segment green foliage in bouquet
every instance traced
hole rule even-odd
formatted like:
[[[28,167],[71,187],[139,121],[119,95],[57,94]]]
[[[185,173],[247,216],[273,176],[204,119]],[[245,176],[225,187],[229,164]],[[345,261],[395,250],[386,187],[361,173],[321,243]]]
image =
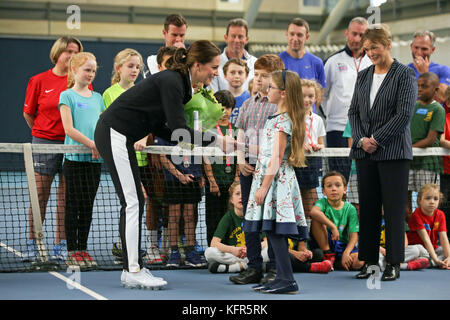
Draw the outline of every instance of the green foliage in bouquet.
[[[187,124],[190,128],[194,128],[194,120],[193,115],[194,111],[198,111],[198,116],[202,131],[208,130],[216,126],[217,122],[220,120],[224,113],[224,109],[220,103],[218,103],[213,94],[213,90],[208,90],[202,87],[198,92],[194,94],[189,102],[185,106],[185,116]]]

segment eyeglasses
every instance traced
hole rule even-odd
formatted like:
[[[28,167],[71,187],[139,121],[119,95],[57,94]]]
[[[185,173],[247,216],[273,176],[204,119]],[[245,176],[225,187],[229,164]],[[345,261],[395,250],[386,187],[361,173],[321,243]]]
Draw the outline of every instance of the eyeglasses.
[[[269,84],[268,88],[269,90],[272,89],[276,89],[282,91],[286,89],[284,89],[275,87]]]

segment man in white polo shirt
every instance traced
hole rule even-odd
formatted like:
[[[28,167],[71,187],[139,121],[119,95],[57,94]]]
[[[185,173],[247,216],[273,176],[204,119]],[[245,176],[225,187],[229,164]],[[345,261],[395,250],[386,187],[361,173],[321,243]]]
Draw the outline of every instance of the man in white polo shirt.
[[[250,70],[246,81],[244,84],[244,90],[248,90],[248,82],[254,77],[254,64],[257,58],[249,54],[245,49],[249,39],[248,36],[248,23],[243,19],[237,18],[229,21],[224,39],[227,45],[222,53],[218,76],[214,78],[210,85],[214,92],[221,90],[227,90],[229,85],[225,78],[223,71],[223,67],[228,60],[232,58],[236,58],[244,60]]]
[[[372,64],[362,49],[362,44],[361,37],[367,28],[368,24],[366,19],[361,17],[355,17],[350,22],[345,32],[347,42],[345,47],[331,56],[326,60],[324,65],[327,87],[325,88],[322,105],[326,119],[326,129],[327,133],[326,140],[327,147],[348,147],[347,139],[342,136],[348,120],[348,112],[353,94],[358,72],[366,68]],[[350,158],[330,158],[329,161],[330,170],[335,170],[341,172],[348,180],[351,162]]]

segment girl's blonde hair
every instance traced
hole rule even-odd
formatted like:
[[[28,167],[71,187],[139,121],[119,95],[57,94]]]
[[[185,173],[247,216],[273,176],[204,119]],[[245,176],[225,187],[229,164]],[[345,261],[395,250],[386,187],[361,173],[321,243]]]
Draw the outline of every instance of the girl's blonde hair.
[[[301,81],[297,73],[287,70],[279,70],[272,72],[272,79],[278,88],[285,90],[286,96],[284,105],[289,116],[292,122],[291,151],[288,160],[289,164],[295,167],[304,167],[305,165],[304,143],[305,137],[305,123],[306,111],[304,107]]]
[[[78,53],[73,55],[69,61],[68,73],[67,84],[67,88],[69,89],[73,87],[75,83],[74,75],[72,69],[77,69],[84,64],[87,60],[91,59],[95,61],[96,61],[96,58],[92,53],[88,52],[80,52]]]
[[[316,81],[309,79],[301,79],[301,86],[304,87],[312,88],[314,89],[316,101],[317,101],[318,97],[319,99],[321,87]]]
[[[143,59],[141,55],[138,51],[135,50],[130,48],[126,48],[118,53],[115,58],[114,60],[113,73],[111,80],[111,85],[113,85],[121,81],[120,76],[121,75],[117,72],[117,68],[120,68],[130,57],[134,56],[138,56],[139,60],[139,65],[140,71],[142,71],[144,66],[143,63]]]
[[[424,184],[420,189],[418,193],[417,200],[417,205],[420,206],[419,203],[423,196],[423,194],[431,190],[437,191],[437,192],[439,196],[439,205],[440,205],[443,198],[443,195],[438,185],[430,183],[431,184]]]

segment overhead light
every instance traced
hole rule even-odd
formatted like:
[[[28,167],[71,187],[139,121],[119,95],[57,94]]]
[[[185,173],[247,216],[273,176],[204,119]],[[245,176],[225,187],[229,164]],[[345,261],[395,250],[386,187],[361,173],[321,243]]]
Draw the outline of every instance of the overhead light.
[[[372,7],[378,7],[383,4],[387,2],[387,0],[370,0],[370,3]]]

